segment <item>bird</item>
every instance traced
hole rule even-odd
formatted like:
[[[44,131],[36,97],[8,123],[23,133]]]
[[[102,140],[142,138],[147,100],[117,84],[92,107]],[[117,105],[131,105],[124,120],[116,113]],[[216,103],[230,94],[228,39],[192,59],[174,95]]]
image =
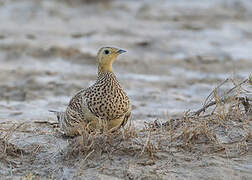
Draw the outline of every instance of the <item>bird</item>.
[[[95,83],[88,88],[82,89],[75,94],[70,101],[66,109],[66,111],[62,112],[51,110],[49,111],[56,114],[58,121],[60,129],[64,135],[69,136],[76,136],[81,135],[83,128],[93,131],[99,130],[103,131],[107,130],[113,132],[117,130],[126,125],[128,121],[131,116],[131,111],[132,109],[130,100],[126,93],[122,87],[113,70],[113,64],[116,60],[119,55],[127,51],[120,49],[112,47],[101,47],[97,54],[98,74]]]

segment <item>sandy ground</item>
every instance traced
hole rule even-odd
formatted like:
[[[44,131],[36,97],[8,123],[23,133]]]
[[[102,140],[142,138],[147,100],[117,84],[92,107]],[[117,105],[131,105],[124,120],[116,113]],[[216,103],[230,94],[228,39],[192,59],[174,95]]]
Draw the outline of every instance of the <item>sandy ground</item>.
[[[252,179],[252,156],[251,149],[244,155],[238,158],[227,158],[216,155],[199,154],[185,151],[174,154],[164,153],[160,155],[159,163],[146,165],[141,164],[144,158],[118,155],[111,159],[89,162],[81,160],[67,162],[58,156],[68,145],[69,140],[62,137],[54,126],[56,119],[48,110],[64,110],[73,94],[80,89],[87,87],[95,81],[96,75],[96,54],[98,49],[103,46],[114,46],[127,50],[126,54],[120,56],[114,66],[115,71],[123,86],[126,90],[133,104],[133,113],[132,120],[137,129],[141,129],[145,122],[151,122],[155,120],[165,121],[170,117],[178,117],[189,109],[194,110],[201,107],[203,101],[216,85],[228,77],[239,79],[244,79],[251,73],[252,65],[252,20],[252,5],[250,1],[221,0],[202,1],[198,0],[188,1],[166,1],[162,0],[128,1],[101,1],[96,2],[48,0],[0,0],[0,122],[1,134],[6,137],[6,129],[12,128],[13,132],[8,137],[9,142],[22,149],[33,149],[32,159],[27,160],[21,157],[13,157],[6,162],[0,162],[0,173],[3,178],[18,179],[31,173],[42,179],[47,179],[52,176],[56,179],[184,179]]]

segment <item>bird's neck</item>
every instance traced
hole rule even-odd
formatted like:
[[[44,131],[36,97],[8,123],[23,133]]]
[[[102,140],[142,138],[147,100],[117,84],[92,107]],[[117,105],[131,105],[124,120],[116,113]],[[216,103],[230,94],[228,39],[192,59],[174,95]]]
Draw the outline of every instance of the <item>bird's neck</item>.
[[[113,74],[113,70],[112,63],[108,64],[98,64],[98,76],[102,75],[103,73],[112,72]]]
[[[114,72],[103,72],[98,75],[98,80],[97,78],[98,82],[100,80],[104,80],[104,77],[106,79],[110,79],[112,81],[117,81],[116,74],[115,76]]]
[[[100,84],[101,83],[104,87],[104,85],[108,87],[111,87],[116,88],[114,87],[121,89],[120,83],[117,78],[115,74],[113,73],[115,72],[105,72],[99,75],[98,76],[97,81],[96,79],[96,84]]]

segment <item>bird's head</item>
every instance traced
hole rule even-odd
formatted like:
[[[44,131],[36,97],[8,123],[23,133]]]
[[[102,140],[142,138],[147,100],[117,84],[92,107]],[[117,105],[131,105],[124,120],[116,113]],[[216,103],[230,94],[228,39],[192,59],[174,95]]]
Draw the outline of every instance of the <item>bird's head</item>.
[[[98,52],[98,56],[97,54],[98,60],[98,72],[99,74],[105,72],[113,72],[112,64],[116,59],[118,55],[123,53],[127,51],[121,49],[110,47],[102,47]]]

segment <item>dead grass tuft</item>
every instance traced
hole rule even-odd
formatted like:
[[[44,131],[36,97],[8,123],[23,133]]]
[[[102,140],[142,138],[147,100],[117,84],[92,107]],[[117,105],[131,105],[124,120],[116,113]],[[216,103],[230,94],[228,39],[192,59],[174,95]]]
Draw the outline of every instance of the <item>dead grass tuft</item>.
[[[139,131],[135,129],[134,125],[130,125],[126,128],[113,133],[105,132],[95,132],[89,133],[84,130],[82,136],[72,139],[69,144],[65,158],[69,158],[83,156],[84,160],[97,158],[105,154],[109,157],[116,154],[118,155],[143,156],[149,157],[154,162],[158,157],[157,152],[169,151],[173,148],[184,151],[215,154],[225,157],[236,157],[245,154],[252,148],[251,133],[251,123],[247,116],[247,108],[251,105],[251,101],[246,95],[247,91],[242,86],[248,83],[248,79],[242,82],[237,84],[231,79],[227,79],[211,92],[204,103],[202,108],[195,112],[188,111],[180,119],[170,119],[163,123],[156,121],[152,123],[146,123],[146,127]],[[233,87],[223,92],[221,88],[228,83],[232,83]]]
[[[4,159],[8,157],[9,156],[13,157],[17,157],[25,153],[23,150],[12,144],[5,140],[6,139],[0,138],[0,159]]]
[[[17,129],[23,125],[24,124],[20,124],[18,125],[14,125],[10,128],[8,130],[7,129],[5,134],[2,133],[0,137],[0,162],[4,163],[5,164],[12,164],[15,168],[16,163],[15,163],[14,159],[21,157],[24,155],[28,154],[27,153],[26,151],[13,144],[9,142],[9,140],[12,135]]]
[[[118,150],[120,147],[122,142],[126,142],[130,141],[131,138],[136,137],[138,133],[137,133],[135,128],[133,126],[129,126],[124,129],[113,132],[105,131],[104,132],[98,131],[91,132],[87,129],[82,130],[82,135],[74,138],[70,140],[68,149],[67,150],[65,154],[65,158],[69,159],[70,158],[82,156],[86,159],[91,158],[97,157],[101,157],[104,153],[109,155],[113,152]]]
[[[251,107],[251,99],[247,96],[250,92],[243,87],[247,85],[248,79],[245,80],[239,83],[235,83],[233,79],[227,79],[213,90],[207,98],[202,108],[195,112],[188,112],[180,119],[166,122],[158,125],[159,129],[163,126],[166,130],[159,131],[161,136],[168,137],[165,139],[170,139],[169,143],[163,143],[164,146],[169,147],[179,147],[190,151],[206,153],[218,153],[223,156],[228,157],[235,157],[246,153],[252,148],[251,133],[251,122],[248,114]],[[233,84],[232,88],[225,91],[220,89],[229,83]],[[150,125],[152,126],[156,126],[154,122]],[[176,123],[174,127],[174,122]]]

